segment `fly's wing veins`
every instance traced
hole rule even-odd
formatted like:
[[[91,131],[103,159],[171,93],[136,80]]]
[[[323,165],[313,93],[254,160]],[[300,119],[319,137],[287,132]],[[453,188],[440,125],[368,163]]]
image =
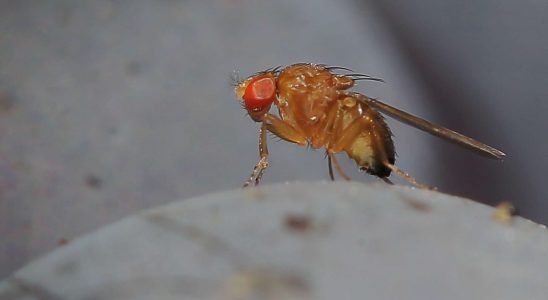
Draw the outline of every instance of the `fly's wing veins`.
[[[435,124],[386,104],[377,100],[370,98],[358,93],[345,93],[349,96],[354,98],[359,101],[363,102],[377,110],[402,122],[431,134],[438,137],[448,140],[484,156],[494,159],[502,160],[506,154],[499,150],[459,133]]]

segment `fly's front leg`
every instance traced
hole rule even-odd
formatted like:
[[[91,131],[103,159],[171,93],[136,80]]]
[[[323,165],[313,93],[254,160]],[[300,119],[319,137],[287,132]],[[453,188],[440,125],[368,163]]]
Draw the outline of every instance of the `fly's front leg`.
[[[301,145],[306,145],[307,141],[306,137],[300,129],[294,127],[290,124],[271,114],[265,114],[261,125],[259,143],[259,148],[260,160],[256,165],[248,180],[244,183],[243,187],[247,187],[253,182],[255,186],[258,185],[265,170],[268,166],[267,130],[284,140]]]
[[[266,128],[271,132],[280,138],[286,141],[294,143],[303,146],[307,144],[307,139],[305,134],[298,128],[293,127],[291,124],[271,114],[265,114],[263,123],[266,123]]]
[[[250,176],[243,185],[243,187],[248,187],[253,182],[255,186],[258,185],[264,172],[268,166],[268,158],[267,135],[267,126],[265,122],[263,122],[260,129],[259,142],[259,151],[260,159],[255,166]]]

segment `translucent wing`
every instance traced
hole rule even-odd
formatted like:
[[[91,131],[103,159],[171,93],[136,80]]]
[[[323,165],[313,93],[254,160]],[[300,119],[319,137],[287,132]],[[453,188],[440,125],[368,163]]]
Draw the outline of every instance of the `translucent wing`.
[[[349,96],[353,97],[386,114],[402,122],[424,131],[433,135],[450,141],[467,148],[487,157],[495,159],[502,159],[505,157],[505,153],[471,138],[451,130],[432,123],[403,111],[381,102],[367,97],[358,93],[348,93]]]

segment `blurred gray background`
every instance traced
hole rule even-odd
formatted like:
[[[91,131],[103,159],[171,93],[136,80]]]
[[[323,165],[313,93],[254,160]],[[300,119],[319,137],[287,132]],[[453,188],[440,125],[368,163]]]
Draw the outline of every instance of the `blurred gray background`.
[[[0,278],[68,240],[141,210],[183,198],[239,187],[257,161],[257,125],[247,117],[233,95],[229,77],[235,69],[243,77],[265,68],[297,62],[313,62],[350,67],[356,71],[383,78],[387,83],[362,82],[356,90],[502,149],[508,156],[504,162],[489,160],[389,119],[398,152],[397,165],[442,191],[493,204],[506,200],[514,202],[523,217],[548,224],[545,176],[548,165],[546,130],[548,59],[548,1],[470,1],[398,0],[376,1],[328,0],[309,1],[194,0],[124,1],[0,1]],[[265,176],[263,184],[297,180],[326,180],[328,176],[323,151],[313,151],[283,142],[270,141],[271,165]],[[343,166],[355,180],[365,182],[379,181],[356,170],[353,162],[341,156]]]

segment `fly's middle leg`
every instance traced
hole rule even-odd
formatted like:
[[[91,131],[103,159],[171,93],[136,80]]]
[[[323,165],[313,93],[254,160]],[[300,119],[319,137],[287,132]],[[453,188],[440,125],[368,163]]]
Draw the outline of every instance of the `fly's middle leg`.
[[[348,181],[352,179],[344,172],[344,171],[340,165],[334,153],[331,153],[327,152],[328,158],[329,173],[331,180],[335,181],[334,180],[334,179],[332,167],[332,163],[334,164],[337,171],[341,177]]]
[[[331,159],[331,155],[326,151],[326,155],[328,160],[328,168],[329,176],[331,180],[332,181],[336,180],[335,179],[333,171]]]
[[[328,159],[329,174],[331,179],[334,180],[332,165],[333,164],[340,176],[347,180],[352,180],[344,171],[340,165],[336,157],[336,153],[343,151],[349,140],[353,140],[359,133],[354,134],[352,130],[351,135],[349,139],[346,138],[341,141],[341,137],[347,137],[348,132],[343,133],[342,126],[343,128],[344,108],[341,101],[337,101],[329,113],[325,127],[325,134],[322,141],[325,141],[326,147],[326,152]]]
[[[326,154],[328,162],[328,168],[329,176],[332,181],[335,181],[335,179],[332,165],[334,164],[336,169],[340,176],[341,176],[346,180],[351,180],[349,176],[345,174],[344,170],[343,170],[338,161],[334,153],[330,153],[326,150]]]

